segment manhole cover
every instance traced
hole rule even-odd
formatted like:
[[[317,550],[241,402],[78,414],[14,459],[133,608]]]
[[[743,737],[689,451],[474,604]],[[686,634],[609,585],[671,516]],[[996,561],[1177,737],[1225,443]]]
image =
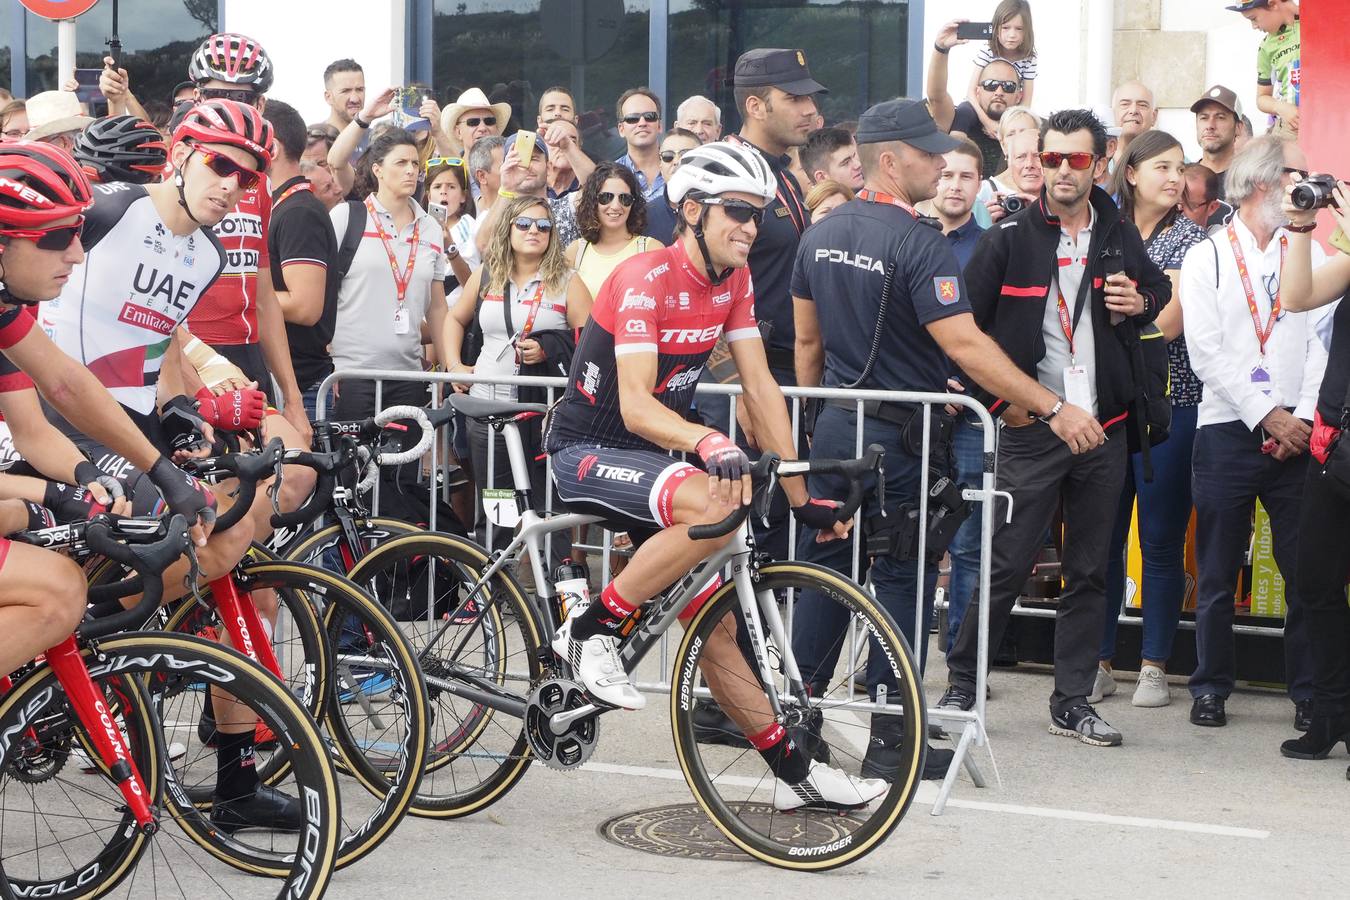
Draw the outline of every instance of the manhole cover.
[[[708,860],[745,861],[746,854],[726,839],[702,810],[696,804],[678,804],[633,812],[611,818],[600,825],[598,831],[603,838],[622,847],[663,856]],[[744,809],[740,816],[761,831],[767,831],[771,815],[775,831],[781,831],[785,825],[793,829],[807,827],[820,834],[812,836],[812,843],[824,844],[845,836],[858,826],[858,821],[845,817],[794,817],[775,812],[769,804],[755,804]]]

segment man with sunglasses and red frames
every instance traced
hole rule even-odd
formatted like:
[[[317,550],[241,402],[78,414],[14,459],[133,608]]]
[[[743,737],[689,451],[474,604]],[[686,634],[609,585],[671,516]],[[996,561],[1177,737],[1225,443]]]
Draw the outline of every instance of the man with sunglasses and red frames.
[[[80,235],[91,200],[90,185],[74,158],[54,146],[17,141],[0,147],[0,352],[0,403],[14,432],[16,444],[37,471],[60,482],[83,485],[103,503],[108,500],[97,469],[66,439],[46,426],[34,386],[63,414],[143,468],[163,493],[168,507],[194,521],[193,536],[199,546],[206,542],[202,526],[212,518],[205,496],[142,433],[88,368],[57,349],[36,322],[35,306],[58,297],[84,256]],[[84,615],[86,587],[80,568],[62,555],[0,538],[0,664],[0,673],[8,673],[69,635]],[[34,527],[34,522],[8,522],[10,528]]]
[[[1050,733],[1071,737],[1091,746],[1121,745],[1122,734],[1103,720],[1089,703],[1097,672],[1097,652],[1106,609],[1105,589],[1106,553],[1129,459],[1125,428],[1136,386],[1125,338],[1155,318],[1172,296],[1171,281],[1147,256],[1139,232],[1095,181],[1108,162],[1106,128],[1091,110],[1063,110],[1050,116],[1043,129],[1044,184],[1038,201],[986,231],[964,273],[977,322],[1022,370],[1067,403],[1089,410],[1100,426],[1066,446],[1052,431],[1056,416],[1022,408],[1009,398],[984,395],[991,412],[1002,416],[997,486],[1013,495],[1012,521],[998,529],[991,554],[989,646],[998,646],[1027,575],[1061,503],[1064,517],[1063,587],[1056,614],[1055,683],[1050,702]],[[975,703],[979,597],[969,606],[947,658],[951,685],[938,705],[969,710]]]
[[[609,527],[628,531],[638,549],[627,566],[589,606],[576,606],[553,639],[553,648],[571,663],[575,675],[596,699],[620,708],[640,709],[646,701],[629,680],[617,653],[619,624],[632,612],[732,539],[692,540],[688,530],[691,525],[716,522],[752,499],[748,456],[724,434],[686,419],[700,372],[724,329],[745,386],[744,400],[764,447],[791,459],[797,458],[785,401],[770,372],[754,316],[754,294],[746,264],[766,207],[777,191],[776,179],[758,152],[742,145],[720,142],[689,150],[667,189],[681,211],[673,246],[625,260],[607,279],[579,341],[565,395],[550,420],[546,437],[559,493],[573,509],[604,516]],[[772,803],[781,811],[817,803],[851,808],[868,804],[888,789],[883,782],[856,778],[808,756],[776,720],[730,629],[718,629],[706,648],[701,669],[713,694],[776,775]],[[832,504],[813,501],[800,477],[781,481],[799,520],[827,541],[847,536],[850,523],[838,523]],[[686,623],[721,583],[717,577],[679,616]],[[670,456],[669,451],[697,452],[706,472]]]

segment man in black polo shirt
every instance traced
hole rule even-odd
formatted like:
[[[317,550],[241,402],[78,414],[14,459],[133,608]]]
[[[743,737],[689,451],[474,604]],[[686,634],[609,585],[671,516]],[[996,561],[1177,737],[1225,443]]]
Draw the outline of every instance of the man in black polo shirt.
[[[326,207],[313,193],[309,180],[300,174],[299,163],[306,149],[306,130],[303,120],[291,106],[272,99],[263,114],[273,125],[277,147],[269,175],[273,189],[273,210],[267,237],[272,282],[285,319],[293,366],[308,417],[313,420],[319,383],[334,369],[328,347],[333,335],[337,301],[336,279],[328,279],[328,271],[337,256],[337,241]]]
[[[1049,427],[1065,442],[1101,442],[1103,433],[1086,411],[1067,404],[1022,372],[974,322],[959,264],[948,240],[930,219],[922,222],[912,205],[934,197],[945,162],[942,155],[959,144],[939,131],[923,102],[904,99],[877,104],[860,117],[857,139],[866,184],[858,199],[837,208],[803,237],[792,272],[798,383],[839,388],[944,392],[954,363],[977,383],[1001,395],[1014,394],[1049,421]],[[922,414],[912,405],[873,402],[864,407],[863,443],[885,447],[886,519],[881,522],[875,494],[869,497],[858,519],[869,537],[891,536],[891,551],[873,557],[870,573],[875,592],[922,658],[927,644],[928,624],[916,633],[917,545],[896,533],[903,503],[917,508],[922,468]],[[804,679],[812,685],[815,673],[832,671],[840,632],[848,624],[831,616],[826,605],[807,593],[799,597],[793,629],[793,648]],[[848,459],[855,454],[857,411],[854,402],[826,403],[815,424],[811,457]],[[863,770],[867,777],[894,777],[903,726],[898,716],[875,716]],[[798,544],[801,557],[849,573],[852,560],[852,543],[831,546],[806,539]],[[940,547],[930,545],[923,589],[925,621],[930,620]],[[871,653],[867,671],[868,691],[875,698],[891,676],[881,653]],[[811,477],[812,496],[844,498],[849,487],[836,476]],[[953,755],[950,751],[929,750],[924,777],[942,778]],[[936,447],[927,459],[931,475],[948,475],[944,451]],[[894,270],[888,296],[885,286],[888,270]]]

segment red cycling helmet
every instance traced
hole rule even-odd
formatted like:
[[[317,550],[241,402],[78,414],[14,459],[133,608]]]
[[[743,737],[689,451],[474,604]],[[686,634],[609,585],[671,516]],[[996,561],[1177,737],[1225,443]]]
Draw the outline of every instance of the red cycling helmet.
[[[230,100],[218,99],[199,103],[188,112],[174,130],[171,144],[185,141],[218,144],[238,147],[252,153],[260,162],[259,170],[267,168],[273,159],[274,135],[272,126],[253,106]]]
[[[0,144],[0,235],[43,228],[59,220],[84,213],[92,203],[90,182],[78,162],[66,151],[49,143],[22,141]]]
[[[221,33],[209,36],[196,50],[191,57],[188,73],[190,79],[199,85],[208,80],[217,80],[252,88],[258,93],[266,93],[273,83],[274,71],[269,57],[258,42],[244,35],[235,33]]]

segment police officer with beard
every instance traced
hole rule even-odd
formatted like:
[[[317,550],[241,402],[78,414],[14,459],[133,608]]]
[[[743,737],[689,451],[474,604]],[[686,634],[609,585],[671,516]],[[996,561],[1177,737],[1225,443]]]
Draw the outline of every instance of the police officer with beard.
[[[975,324],[956,257],[936,221],[919,216],[913,205],[935,196],[946,153],[959,143],[939,130],[924,103],[901,98],[872,106],[859,120],[857,139],[866,184],[857,199],[840,207],[803,234],[792,274],[798,385],[843,388],[944,392],[954,363],[976,383],[1001,396],[1019,396],[1067,442],[1089,432],[1096,424],[1087,412],[1068,404],[1027,376]],[[923,595],[924,630],[914,634],[918,571],[916,514],[922,469],[923,409],[911,404],[866,401],[861,426],[864,445],[879,444],[885,449],[885,517],[871,494],[860,515],[877,596],[924,659],[939,558],[944,548],[930,529]],[[800,595],[794,621],[793,647],[804,678],[817,696],[846,692],[848,685],[831,681],[848,622],[832,617],[837,606],[807,593]],[[815,421],[812,458],[851,458],[855,452],[857,405],[852,401],[825,401]],[[898,716],[875,716],[861,775],[893,779],[898,768],[903,722]],[[798,556],[849,574],[852,542],[817,543],[803,532]],[[930,486],[949,474],[948,422],[936,408],[928,463]],[[893,695],[897,687],[881,653],[870,653],[867,670],[868,696]],[[967,508],[953,484],[941,500],[930,500],[930,520],[939,506],[952,512],[947,525],[955,526]],[[848,486],[838,476],[811,476],[812,496],[845,498]],[[943,778],[954,754],[951,750],[928,748],[924,778]]]

